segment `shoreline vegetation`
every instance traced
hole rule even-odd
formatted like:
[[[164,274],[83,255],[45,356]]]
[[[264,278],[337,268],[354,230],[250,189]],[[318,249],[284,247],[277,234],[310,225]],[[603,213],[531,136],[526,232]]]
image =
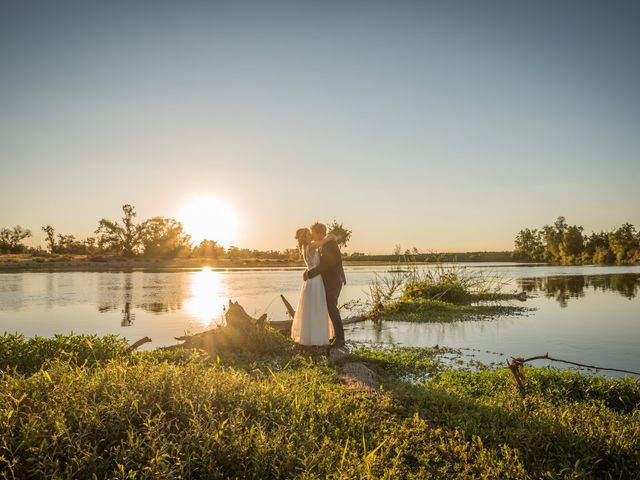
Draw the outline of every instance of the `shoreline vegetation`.
[[[128,257],[116,255],[58,254],[0,254],[0,270],[93,270],[97,271],[115,269],[184,269],[209,267],[215,269],[238,268],[302,268],[305,264],[300,260],[264,257],[228,258],[198,257],[152,257],[138,256]],[[344,266],[389,266],[390,270],[403,268],[407,265],[418,265],[435,264],[443,262],[464,262],[475,263],[512,262],[508,252],[472,252],[468,253],[453,253],[426,255],[419,259],[390,255],[343,255]]]
[[[584,227],[577,225],[569,225],[564,216],[559,216],[552,225],[546,225],[538,229],[525,228],[517,234],[514,244],[513,259],[522,261],[545,262],[552,264],[567,265],[585,265],[589,264],[604,265],[631,265],[640,264],[640,233],[632,223],[625,223],[618,228],[610,231],[593,232],[589,235],[584,234]]]
[[[301,266],[298,248],[264,251],[233,246],[226,248],[213,239],[206,239],[195,245],[181,223],[175,219],[158,216],[136,223],[136,211],[132,205],[122,205],[122,217],[118,220],[101,219],[93,237],[78,240],[74,235],[58,233],[52,225],[40,227],[46,236],[45,246],[29,247],[23,242],[32,236],[32,231],[19,225],[0,228],[0,270],[20,267],[38,269],[42,266],[61,268],[77,267],[100,270],[113,266],[120,268],[130,265],[154,268],[195,268],[205,266],[217,268],[232,268],[258,266]],[[392,255],[370,255],[360,252],[344,253],[344,261],[350,265],[376,265],[396,263],[489,262],[512,262],[569,265],[602,264],[631,265],[640,264],[640,234],[632,224],[626,223],[615,230],[584,235],[583,226],[569,225],[561,215],[553,224],[537,229],[525,228],[516,234],[513,251],[443,253],[421,252],[418,248],[404,249],[396,244]],[[328,226],[328,231],[336,236],[340,245],[346,249],[353,232],[335,219]]]
[[[17,335],[0,335],[0,472],[4,478],[66,477],[73,478],[418,478],[638,478],[640,439],[640,382],[634,378],[608,378],[546,368],[524,367],[528,391],[523,399],[513,386],[508,368],[466,361],[460,351],[443,347],[419,348],[352,346],[350,352],[339,355],[320,348],[303,348],[267,326],[228,323],[209,334],[215,340],[190,349],[183,346],[135,352],[122,337],[70,336],[26,339]]]

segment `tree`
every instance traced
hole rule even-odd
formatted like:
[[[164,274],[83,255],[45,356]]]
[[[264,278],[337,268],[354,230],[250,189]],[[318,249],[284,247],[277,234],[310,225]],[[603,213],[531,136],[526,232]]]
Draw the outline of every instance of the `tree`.
[[[88,253],[93,253],[96,249],[96,238],[94,237],[87,237],[84,241],[85,248]]]
[[[590,236],[583,235],[583,226],[567,225],[565,217],[559,216],[552,226],[546,225],[540,230],[523,229],[516,235],[513,258],[532,259],[543,259],[551,263],[574,264],[585,264],[589,263],[602,264],[616,263],[623,264],[640,263],[640,234],[631,223],[626,223],[613,232],[592,232]]]
[[[41,227],[44,232],[45,232],[46,236],[46,242],[50,253],[55,253],[56,251],[55,233],[55,229],[50,225],[46,225]]]
[[[585,237],[585,242],[584,246],[587,253],[592,256],[595,254],[597,249],[604,249],[608,250],[609,246],[608,233],[602,231],[598,233],[593,232],[587,237]]]
[[[240,249],[237,247],[232,245],[228,247],[227,252],[229,259],[234,260],[238,258],[239,256]]]
[[[295,262],[301,260],[302,260],[299,249],[295,248],[296,249],[287,249],[283,252],[285,256],[285,259],[289,262]]]
[[[352,230],[344,227],[343,223],[338,223],[335,217],[328,227],[328,232],[331,233],[337,237],[337,243],[343,247],[347,247],[352,235]]]
[[[402,252],[402,248],[400,244],[396,244],[394,247],[394,255],[396,256],[400,256]]]
[[[74,235],[66,235],[58,234],[57,251],[60,253],[82,253],[83,248],[84,246],[79,242],[77,242]]]
[[[631,263],[634,261],[640,247],[640,242],[634,226],[629,223],[625,223],[615,231],[608,234],[610,247],[616,258],[617,264]]]
[[[553,226],[545,225],[542,229],[542,233],[545,244],[545,260],[553,262],[559,262],[562,256],[560,248],[562,243],[567,226],[565,217],[559,215]]]
[[[615,257],[609,248],[601,247],[602,246],[597,246],[594,251],[592,258],[592,262],[595,264],[613,264],[615,261]]]
[[[224,247],[213,240],[208,240],[204,239],[194,250],[194,255],[200,257],[212,258],[216,259],[224,255],[225,251]]]
[[[156,216],[145,221],[141,226],[141,232],[140,236],[144,254],[148,256],[174,256],[187,253],[191,250],[191,245],[190,236],[184,232],[182,223],[173,219]]]
[[[515,241],[513,256],[518,260],[539,261],[543,261],[545,251],[542,233],[536,229],[525,228],[517,234]]]
[[[21,225],[17,225],[12,228],[4,228],[0,229],[0,252],[15,253],[20,253],[26,250],[28,248],[22,242],[23,240],[32,236],[31,231],[20,226]]]
[[[99,220],[99,225],[95,232],[98,237],[98,243],[99,247],[127,256],[131,256],[138,252],[142,244],[143,226],[134,224],[134,219],[136,215],[134,207],[126,203],[122,208],[124,214],[122,218],[122,225],[117,222],[104,219]]]
[[[574,225],[565,228],[563,234],[562,241],[560,245],[560,252],[563,263],[576,263],[576,261],[584,249],[584,240],[582,235],[583,227]]]

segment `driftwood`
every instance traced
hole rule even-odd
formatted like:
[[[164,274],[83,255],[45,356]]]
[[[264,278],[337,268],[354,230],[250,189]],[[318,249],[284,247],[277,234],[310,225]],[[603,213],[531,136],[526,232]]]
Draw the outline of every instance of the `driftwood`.
[[[523,364],[527,362],[540,359],[544,359],[557,362],[565,363],[581,367],[589,368],[599,370],[613,371],[632,374],[640,376],[640,372],[638,372],[622,369],[612,368],[608,368],[600,367],[592,365],[588,365],[570,361],[554,358],[550,357],[548,353],[544,355],[540,355],[528,358],[513,358],[513,361],[518,363]]]
[[[232,348],[234,344],[241,343],[251,329],[256,327],[263,327],[266,325],[267,313],[258,318],[251,317],[238,302],[229,301],[228,307],[225,312],[225,320],[228,328],[223,331],[218,327],[193,335],[187,335],[175,338],[180,341],[185,342],[178,347],[199,349],[210,354],[214,354],[222,349]]]
[[[233,342],[234,338],[239,339],[251,328],[256,326],[263,327],[267,325],[286,336],[291,334],[292,319],[281,321],[271,321],[267,322],[267,313],[257,318],[250,316],[238,302],[232,302],[230,299],[224,315],[226,324],[230,328],[223,334],[216,328],[192,335],[187,335],[175,338],[183,343],[180,347],[200,349],[209,353],[213,353]],[[282,294],[281,298],[291,318],[295,317],[295,311],[291,305]],[[363,315],[343,319],[343,324],[348,324],[362,321],[366,319]],[[225,345],[221,345],[222,337],[226,337]]]
[[[517,357],[518,358],[512,357],[512,361],[507,361],[507,365],[512,375],[512,383],[524,401],[527,393],[527,387],[524,372],[524,364],[534,360],[547,360],[564,363],[591,369],[612,371],[631,374],[640,376],[640,372],[638,372],[622,369],[598,367],[598,366],[583,364],[576,362],[559,359],[550,357],[548,353],[543,355],[539,355],[527,358]]]
[[[152,341],[149,337],[144,337],[130,345],[128,351],[130,352],[137,349],[139,347],[144,344],[148,343]]]
[[[295,316],[295,311],[294,309],[284,296],[284,295],[281,294],[280,297],[282,300],[287,310],[287,312],[291,319],[293,319]]]
[[[514,387],[518,392],[523,400],[525,399],[527,392],[527,388],[525,379],[524,375],[524,371],[523,364],[514,359],[512,362],[507,361],[507,365],[512,375],[512,383]]]

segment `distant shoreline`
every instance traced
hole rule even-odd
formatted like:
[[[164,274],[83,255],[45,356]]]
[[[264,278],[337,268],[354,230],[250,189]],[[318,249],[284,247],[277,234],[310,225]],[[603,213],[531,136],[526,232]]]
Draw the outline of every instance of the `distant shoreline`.
[[[228,259],[196,258],[166,258],[99,256],[75,255],[60,255],[48,257],[34,257],[30,255],[0,255],[0,272],[23,271],[113,271],[146,270],[199,269],[206,267],[214,269],[238,269],[287,268],[296,269],[305,267],[302,261],[294,262],[276,259]],[[396,256],[368,256],[344,257],[344,266],[387,266],[392,267],[402,265],[424,265],[438,263],[437,259],[431,260],[413,261],[409,258],[399,261]],[[541,265],[527,262],[514,262],[510,259],[503,259],[489,258],[481,260],[469,260],[469,254],[458,254],[461,258],[456,260],[461,263],[489,263],[506,262],[525,265]],[[457,261],[451,256],[457,254],[444,254],[439,261],[447,262]]]

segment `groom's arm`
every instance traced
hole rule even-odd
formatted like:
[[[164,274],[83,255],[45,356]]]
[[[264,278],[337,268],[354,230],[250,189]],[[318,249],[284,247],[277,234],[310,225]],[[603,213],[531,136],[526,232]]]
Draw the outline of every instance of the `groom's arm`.
[[[309,270],[307,274],[308,278],[312,278],[336,266],[340,262],[341,256],[340,251],[338,245],[335,241],[329,241],[323,248],[323,254],[319,265]]]

